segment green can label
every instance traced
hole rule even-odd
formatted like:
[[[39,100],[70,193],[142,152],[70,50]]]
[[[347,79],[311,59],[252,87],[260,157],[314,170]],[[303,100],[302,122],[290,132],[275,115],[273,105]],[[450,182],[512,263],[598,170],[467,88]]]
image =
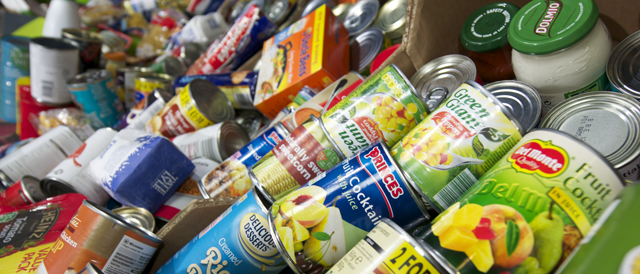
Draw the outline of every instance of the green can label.
[[[427,108],[421,99],[415,95],[413,88],[395,66],[391,65],[385,68],[358,87],[343,100],[323,114],[322,118],[329,133],[341,151],[348,157],[367,147],[377,140],[381,140],[390,147],[396,143],[427,116]]]
[[[471,188],[462,198],[434,220],[431,233],[426,236],[426,241],[440,252],[446,259],[463,273],[475,272],[492,273],[550,273],[562,263],[607,207],[623,189],[624,185],[618,174],[602,157],[582,143],[571,137],[551,130],[538,130],[527,135]]]
[[[511,149],[522,137],[518,129],[502,111],[500,107],[496,105],[484,94],[468,84],[462,84],[446,101],[391,149],[391,153],[399,164],[413,180],[426,198],[436,210],[441,211],[457,201],[460,196],[476,182],[476,178],[480,177]]]

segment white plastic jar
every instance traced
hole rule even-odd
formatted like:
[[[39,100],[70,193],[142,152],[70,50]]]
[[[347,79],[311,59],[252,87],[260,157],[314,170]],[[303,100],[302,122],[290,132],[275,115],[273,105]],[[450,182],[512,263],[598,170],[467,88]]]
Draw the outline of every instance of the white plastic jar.
[[[525,6],[515,15],[509,30],[509,41],[513,49],[512,54],[513,68],[517,79],[528,83],[536,88],[542,99],[544,113],[565,99],[589,91],[605,90],[608,83],[607,77],[605,72],[607,61],[612,49],[611,38],[608,30],[602,21],[598,18],[599,12],[596,3],[591,0],[572,0],[556,1],[534,0]]]

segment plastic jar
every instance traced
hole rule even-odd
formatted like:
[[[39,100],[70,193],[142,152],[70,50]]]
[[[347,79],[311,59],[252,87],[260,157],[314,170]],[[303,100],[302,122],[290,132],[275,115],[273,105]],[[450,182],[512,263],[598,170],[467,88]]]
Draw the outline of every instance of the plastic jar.
[[[466,19],[460,34],[460,41],[463,47],[464,54],[473,60],[477,68],[479,75],[486,83],[503,80],[510,80],[515,78],[511,62],[511,47],[508,42],[507,35],[510,23],[513,17],[518,11],[518,7],[511,3],[499,2],[484,6],[473,13]]]
[[[539,0],[534,0],[522,8],[515,16],[509,30],[508,39],[513,48],[512,55],[513,68],[517,79],[528,83],[535,87],[541,96],[544,113],[565,99],[589,91],[605,90],[608,82],[605,72],[607,61],[612,49],[611,38],[608,30],[602,21],[598,19],[599,12],[596,3],[591,0],[567,0],[562,2]]]

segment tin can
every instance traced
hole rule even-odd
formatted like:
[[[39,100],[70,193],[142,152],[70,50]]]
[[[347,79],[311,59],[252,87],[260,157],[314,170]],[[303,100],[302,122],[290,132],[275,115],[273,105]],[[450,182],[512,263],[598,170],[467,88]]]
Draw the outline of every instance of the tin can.
[[[156,59],[155,63],[150,66],[149,69],[157,73],[166,74],[172,77],[177,77],[181,76],[185,74],[187,69],[186,65],[179,59],[171,55],[164,55]]]
[[[72,44],[79,49],[79,57],[80,63],[79,72],[85,72],[94,69],[100,69],[100,65],[102,50],[102,36],[98,33],[86,30],[72,28],[62,29],[62,39]]]
[[[324,5],[330,6],[332,1],[328,0],[310,0],[306,5],[303,10],[300,16],[300,18],[301,18],[305,17],[310,14],[318,8]]]
[[[430,245],[462,273],[482,272],[493,273],[532,271],[548,273],[555,269],[564,252],[569,252],[574,248],[565,244],[565,235],[570,234],[571,241],[584,237],[609,204],[617,197],[624,187],[621,177],[611,165],[592,148],[571,136],[554,130],[544,129],[530,132],[469,189],[463,197],[441,214],[423,236],[426,243]]]
[[[170,138],[180,135],[198,130],[221,122],[231,120],[235,116],[235,112],[230,102],[226,97],[216,86],[205,80],[201,79],[195,79],[186,86],[184,90],[177,95],[173,97],[157,115],[152,118],[146,126],[146,131],[152,133]]]
[[[135,104],[135,77],[140,73],[147,73],[152,71],[145,67],[124,67],[116,69],[116,85],[117,93],[124,98],[125,108],[127,111],[133,108]]]
[[[112,212],[89,201],[84,201],[75,216],[64,230],[38,269],[36,273],[63,273],[67,271],[79,271],[85,267],[87,263],[92,262],[103,271],[109,273],[142,273],[148,262],[162,242],[160,238],[148,231],[134,226]]]
[[[92,160],[102,153],[109,144],[117,132],[109,128],[103,128],[98,130],[86,140],[83,144],[64,160],[55,167],[43,178],[41,186],[46,196],[51,197],[66,193],[80,193],[84,195],[91,201],[100,205],[105,205],[111,197],[102,189],[100,185],[94,182],[87,168],[91,160]]]
[[[354,36],[362,32],[371,25],[372,25],[377,16],[380,6],[379,1],[375,0],[360,0],[352,5],[348,11],[343,22],[345,27],[349,33],[350,36]]]
[[[387,218],[383,218],[379,224],[370,232],[333,267],[329,270],[328,274],[355,273],[444,273],[453,274],[458,272],[447,261],[431,247],[419,239],[415,239],[406,232],[399,226]]]
[[[370,27],[352,38],[350,42],[350,51],[352,70],[358,71],[361,75],[368,75],[370,66],[375,57],[385,48],[390,45],[390,41],[385,37],[381,29],[377,27]]]
[[[427,116],[428,109],[404,75],[395,65],[390,65],[380,71],[362,84],[336,105],[323,113],[322,118],[328,132],[336,146],[348,157],[356,153],[363,148],[368,146],[377,140],[383,140],[390,148]]]
[[[640,100],[640,82],[638,78],[633,65],[636,61],[637,55],[640,50],[640,31],[637,31],[630,35],[617,45],[612,52],[607,62],[606,73],[610,83],[611,90],[629,95],[638,100]]]
[[[72,99],[91,120],[93,128],[111,127],[117,122],[122,113],[122,106],[120,100],[117,96],[110,72],[106,70],[94,70],[77,75],[66,82]]]
[[[84,268],[77,273],[79,274],[104,274],[97,266],[90,262],[86,264],[85,268]]]
[[[31,95],[31,84],[30,77],[21,77],[16,82],[16,100],[18,107],[17,112],[18,110],[16,132],[22,140],[29,138],[34,138],[39,136],[38,132],[28,119],[32,115],[37,115],[42,111],[58,108],[75,108],[75,105],[71,104],[71,103],[63,105],[49,105],[37,102]]]
[[[279,25],[287,18],[296,5],[296,0],[274,0],[265,10],[266,15],[274,24]]]
[[[490,83],[483,87],[496,98],[521,124],[525,132],[528,132],[539,125],[542,115],[542,100],[534,87],[522,81],[508,80]]]
[[[207,49],[199,43],[192,42],[188,42],[181,45],[177,48],[172,51],[173,56],[182,60],[187,67],[191,66]]]
[[[398,44],[402,43],[402,38],[406,30],[406,16],[408,1],[406,0],[392,0],[384,4],[381,8],[375,23],[391,41],[392,44]]]
[[[198,186],[202,194],[205,198],[226,197],[240,197],[250,190],[254,186],[248,175],[248,169],[250,169],[261,159],[266,155],[289,134],[288,130],[280,123],[278,123],[260,134],[255,138],[228,158],[217,167],[207,174],[199,181]]]
[[[38,179],[42,178],[59,163],[74,152],[83,143],[72,130],[65,126],[58,126],[32,141],[20,149],[1,159],[0,160],[0,180],[5,187],[9,187],[25,175],[29,175]]]
[[[348,11],[351,8],[352,4],[350,3],[342,3],[337,5],[332,9],[332,13],[341,21],[339,22],[344,22]]]
[[[146,102],[149,104],[141,112],[131,111],[120,120],[120,128],[127,128],[131,129],[144,130],[147,124],[157,114],[164,108],[166,104],[171,98],[168,94],[159,89],[155,89],[153,94],[147,97]]]
[[[248,6],[253,5],[254,5],[261,9],[264,7],[265,1],[263,0],[237,0],[233,5],[228,13],[229,13],[227,17],[227,22],[236,22],[238,18],[245,10]]]
[[[19,181],[7,188],[4,192],[0,192],[0,206],[11,206],[15,207],[33,204],[41,201],[46,198],[42,191],[40,187],[40,182],[38,179],[31,176],[23,176]]]
[[[137,207],[125,207],[127,206],[118,208],[112,210],[113,213],[116,214],[126,221],[129,224],[137,228],[151,232],[155,231],[155,220],[153,215],[147,210],[143,208]]]
[[[31,93],[33,98],[40,103],[57,105],[70,103],[72,100],[66,85],[66,80],[70,79],[78,74],[79,56],[79,49],[68,42],[61,39],[39,37],[31,39],[29,47],[30,57]]]
[[[456,89],[467,80],[474,80],[479,83],[482,84],[477,75],[476,67],[473,61],[469,58],[463,55],[455,54],[450,54],[435,59],[427,63],[418,70],[411,79],[411,82],[428,106],[429,110],[433,110],[439,106],[445,99],[449,97],[451,91]]]
[[[229,73],[207,74],[191,75],[179,77],[174,81],[173,88],[177,94],[194,79],[204,79],[216,85],[225,95],[235,109],[256,109],[253,99],[255,95],[258,73],[250,71],[236,71]]]
[[[191,133],[183,134],[176,137],[171,141],[191,160],[202,157],[211,159],[220,162],[236,152],[250,141],[249,137],[239,124],[234,121],[225,121],[196,131]]]
[[[168,91],[171,90],[171,87],[173,79],[172,77],[166,74],[148,73],[138,73],[135,77],[135,89],[134,87],[135,95],[135,101],[134,105],[132,109],[137,111],[141,111],[148,105],[146,101],[147,97],[157,88]]]
[[[0,70],[0,100],[2,103],[0,109],[0,117],[7,122],[16,123],[16,81],[22,77],[29,76],[29,38],[13,36],[5,36],[0,42],[1,55],[0,60],[1,67]]]
[[[496,98],[475,82],[467,81],[454,91],[450,97],[392,148],[391,153],[400,166],[412,180],[422,196],[435,211],[440,212],[456,202],[459,197],[476,182],[476,178],[480,177],[511,149],[526,133],[520,123]]]
[[[640,178],[640,103],[632,97],[620,93],[604,92],[593,92],[572,97],[560,103],[545,115],[540,127],[555,129],[570,134],[591,146],[605,157],[618,171],[625,180],[636,181]]]
[[[205,273],[209,269],[216,269],[222,273],[258,273],[273,274],[280,273],[286,266],[281,255],[279,254],[269,229],[267,218],[266,202],[255,190],[251,190],[239,199],[221,215],[194,238],[159,269],[155,274],[176,273]]]
[[[321,120],[311,115],[308,121],[296,128],[259,161],[253,167],[249,172],[249,176],[258,190],[271,202],[272,202],[289,192],[298,188],[337,164],[342,160],[346,158],[338,148],[334,146],[326,132]]]
[[[271,208],[269,217],[272,236],[276,239],[277,245],[286,262],[300,273],[321,273],[320,269],[327,269],[334,265],[370,231],[384,218],[390,218],[406,229],[410,228],[425,220],[427,209],[407,182],[401,171],[395,163],[384,143],[376,142],[305,185],[275,202]]]
[[[245,131],[249,137],[250,140],[255,138],[261,131],[266,130],[270,120],[264,116],[257,110],[239,110],[236,116],[233,121],[237,122]]]

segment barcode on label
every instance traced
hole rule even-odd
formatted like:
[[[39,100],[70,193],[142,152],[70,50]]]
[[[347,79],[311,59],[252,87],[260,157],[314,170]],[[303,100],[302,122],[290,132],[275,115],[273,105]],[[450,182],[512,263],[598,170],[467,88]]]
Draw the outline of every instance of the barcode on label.
[[[244,108],[248,108],[253,109],[255,108],[253,102],[252,98],[250,93],[235,93],[233,94],[234,100],[239,107]]]
[[[437,203],[442,206],[443,209],[447,209],[451,205],[457,201],[467,190],[477,182],[477,180],[473,174],[467,169],[466,169],[458,175],[441,190],[434,197]]]
[[[53,97],[53,91],[54,83],[51,81],[42,80],[41,82],[42,94],[43,96],[51,98]]]

